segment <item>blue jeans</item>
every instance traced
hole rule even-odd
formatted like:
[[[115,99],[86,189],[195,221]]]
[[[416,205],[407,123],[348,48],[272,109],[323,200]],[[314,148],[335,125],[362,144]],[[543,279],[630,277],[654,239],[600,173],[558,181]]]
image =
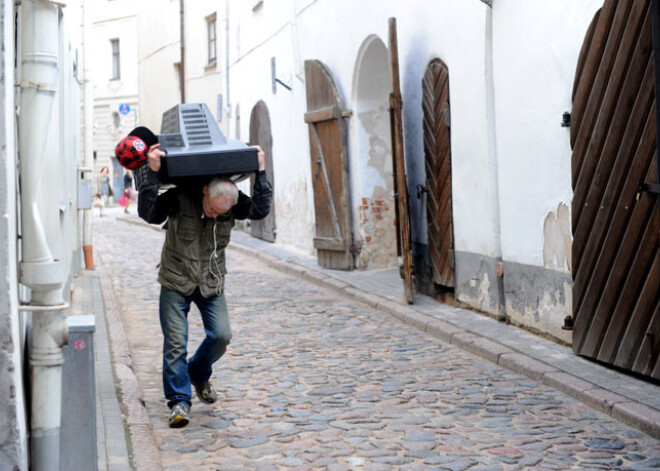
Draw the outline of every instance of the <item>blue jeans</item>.
[[[159,312],[162,331],[164,336],[163,355],[163,385],[166,398],[171,409],[175,404],[182,402],[191,407],[191,382],[199,384],[208,380],[212,373],[212,366],[225,352],[232,336],[226,302],[224,294],[209,298],[203,298],[197,288],[191,295],[185,296],[161,286]],[[188,361],[187,356],[188,326],[187,317],[193,301],[200,311],[206,336],[193,356]]]

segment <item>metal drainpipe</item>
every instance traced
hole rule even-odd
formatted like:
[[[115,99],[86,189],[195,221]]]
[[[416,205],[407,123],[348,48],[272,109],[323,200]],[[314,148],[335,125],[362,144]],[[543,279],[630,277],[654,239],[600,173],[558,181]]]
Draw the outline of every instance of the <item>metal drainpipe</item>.
[[[92,184],[94,162],[93,161],[93,88],[91,76],[91,19],[89,3],[82,2],[83,16],[83,125],[84,132],[83,137],[83,153],[84,168],[82,169],[85,180],[89,180],[90,188]],[[83,209],[83,233],[82,233],[85,268],[88,270],[94,270],[93,245],[93,218],[92,209]]]
[[[181,104],[185,103],[185,37],[185,25],[184,0],[180,0],[180,71],[180,92]]]
[[[33,312],[30,355],[31,373],[31,454],[33,471],[59,470],[60,455],[61,393],[63,356],[61,347],[67,340],[66,313],[68,306],[63,300],[62,289],[64,278],[63,262],[53,258],[47,242],[37,203],[37,199],[46,151],[46,141],[54,105],[58,79],[58,23],[59,5],[47,0],[23,0],[21,4],[21,58],[19,134],[22,227],[20,281],[31,290],[31,302],[20,309]]]

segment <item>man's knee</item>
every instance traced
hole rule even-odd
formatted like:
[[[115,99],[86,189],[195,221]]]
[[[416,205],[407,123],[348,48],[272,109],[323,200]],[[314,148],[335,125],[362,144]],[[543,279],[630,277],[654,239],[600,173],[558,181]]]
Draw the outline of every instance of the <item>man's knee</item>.
[[[231,333],[220,332],[216,332],[209,335],[209,340],[215,345],[219,347],[225,347],[229,345],[232,337]]]

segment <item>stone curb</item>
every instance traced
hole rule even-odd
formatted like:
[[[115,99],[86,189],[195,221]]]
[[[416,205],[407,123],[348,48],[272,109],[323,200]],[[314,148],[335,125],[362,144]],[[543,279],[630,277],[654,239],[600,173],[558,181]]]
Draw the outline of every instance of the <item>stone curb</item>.
[[[152,432],[152,427],[137,378],[133,369],[132,357],[111,280],[105,272],[101,262],[95,267],[98,274],[104,304],[115,378],[124,421],[128,429],[130,440],[131,463],[134,469],[149,471],[161,471],[162,469],[159,450]]]
[[[654,438],[660,439],[660,412],[656,409],[621,396],[571,374],[559,370],[551,365],[531,357],[523,352],[514,350],[491,339],[468,331],[449,322],[435,319],[412,308],[361,290],[349,284],[314,270],[259,252],[248,246],[232,241],[229,248],[261,260],[273,268],[291,275],[300,277],[320,286],[343,294],[350,298],[391,315],[405,324],[412,326],[440,340],[472,353],[517,373],[524,375],[560,391],[593,408],[642,431]]]

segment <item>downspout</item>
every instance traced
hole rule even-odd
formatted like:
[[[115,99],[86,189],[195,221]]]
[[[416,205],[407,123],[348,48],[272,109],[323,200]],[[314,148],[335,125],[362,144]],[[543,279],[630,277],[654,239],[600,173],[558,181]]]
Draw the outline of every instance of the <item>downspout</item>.
[[[230,61],[229,57],[230,51],[229,41],[230,31],[230,16],[229,18],[230,11],[229,0],[226,0],[225,9],[225,18],[226,22],[225,29],[225,67],[226,89],[226,105],[228,121],[227,124],[227,136],[229,136],[229,120],[232,116],[230,93],[230,75],[229,71]]]
[[[84,132],[83,137],[83,166],[80,170],[83,174],[83,178],[89,181],[89,186],[91,189],[93,169],[93,93],[92,95],[93,86],[91,76],[91,62],[90,58],[91,52],[91,20],[89,12],[89,5],[85,8],[85,2],[82,2],[83,30],[83,128]],[[93,230],[93,219],[92,208],[87,209],[83,209],[83,232],[82,232],[84,260],[86,269],[90,270],[94,270],[93,247],[93,242],[92,238]]]
[[[68,306],[63,299],[64,268],[62,261],[54,259],[49,249],[37,204],[43,165],[46,154],[46,141],[52,115],[58,83],[58,33],[59,5],[47,0],[23,0],[21,6],[21,59],[19,135],[22,235],[21,243],[22,255],[20,269],[20,282],[31,290],[31,299],[28,305],[21,306],[21,310],[33,311],[30,356],[31,376],[31,453],[33,470],[59,470],[60,452],[61,396],[63,355],[61,346],[67,342],[66,313]],[[45,209],[57,211],[50,203]]]
[[[184,23],[185,19],[184,10],[184,0],[180,0],[180,65],[179,69],[180,77],[180,90],[181,104],[185,103],[185,28]]]
[[[481,0],[489,6],[486,10],[486,42],[485,47],[486,111],[488,131],[489,163],[489,170],[493,177],[490,183],[490,190],[494,197],[495,204],[493,208],[495,229],[494,233],[496,254],[496,264],[495,271],[497,276],[495,285],[497,290],[498,302],[498,314],[506,314],[506,304],[504,287],[501,232],[501,220],[500,209],[501,201],[499,193],[499,168],[497,146],[495,95],[493,52],[493,9],[492,0]]]

